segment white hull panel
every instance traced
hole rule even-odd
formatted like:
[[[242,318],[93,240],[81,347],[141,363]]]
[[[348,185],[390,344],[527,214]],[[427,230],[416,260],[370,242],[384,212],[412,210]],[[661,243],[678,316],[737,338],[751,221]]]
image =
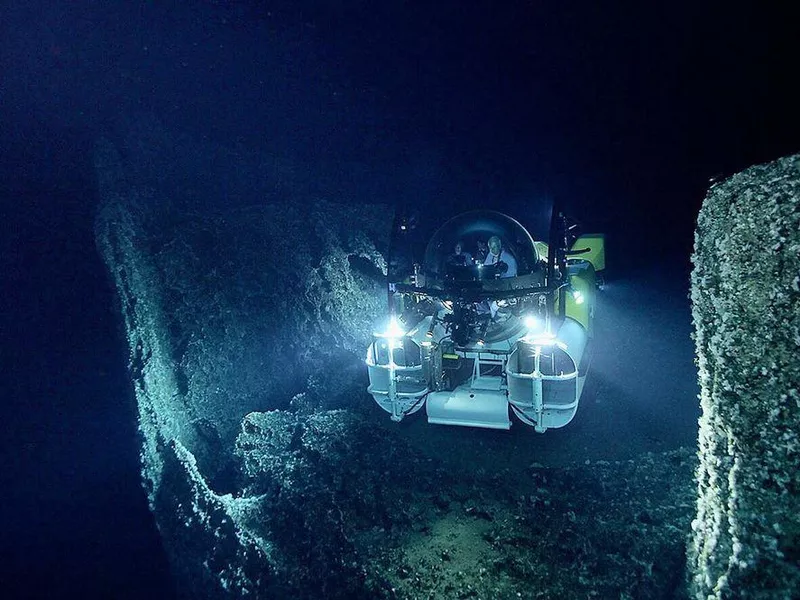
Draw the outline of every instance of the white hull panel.
[[[504,391],[494,390],[477,389],[464,385],[451,392],[447,391],[430,393],[426,401],[426,407],[429,423],[507,430],[511,427],[507,397]]]

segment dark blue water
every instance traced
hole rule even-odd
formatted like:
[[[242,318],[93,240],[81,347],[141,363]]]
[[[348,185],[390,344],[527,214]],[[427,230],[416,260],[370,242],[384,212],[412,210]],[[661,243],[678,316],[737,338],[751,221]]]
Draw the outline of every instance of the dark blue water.
[[[0,447],[3,500],[0,510],[0,588],[5,598],[169,598],[173,596],[166,559],[140,483],[135,403],[126,370],[127,350],[114,309],[114,298],[93,242],[91,201],[94,192],[85,160],[58,156],[47,160],[61,174],[51,179],[43,168],[38,182],[25,179],[25,172],[4,173],[6,189],[1,191],[2,243],[0,322],[3,374],[0,384]]]

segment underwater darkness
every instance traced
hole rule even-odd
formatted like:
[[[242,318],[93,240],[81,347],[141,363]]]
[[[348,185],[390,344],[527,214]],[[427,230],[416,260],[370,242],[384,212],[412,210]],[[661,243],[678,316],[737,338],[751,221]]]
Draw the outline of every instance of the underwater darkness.
[[[377,202],[418,211],[422,219],[438,219],[460,208],[489,207],[525,222],[537,199],[556,198],[587,230],[607,233],[609,280],[600,317],[608,334],[591,375],[616,397],[613,423],[597,401],[579,409],[575,423],[548,436],[577,439],[569,456],[580,462],[582,448],[596,460],[605,451],[621,456],[694,444],[698,411],[690,332],[688,277],[694,222],[710,179],[800,150],[800,93],[793,84],[800,45],[787,15],[751,4],[728,3],[721,8],[702,2],[607,7],[584,1],[564,7],[525,2],[311,2],[82,2],[56,3],[37,0],[0,5],[0,365],[0,490],[0,593],[3,597],[174,598],[164,551],[140,484],[136,407],[126,370],[127,354],[109,280],[96,250],[92,228],[98,199],[91,153],[98,137],[120,140],[134,121],[152,119],[174,135],[252,155],[263,151],[281,157],[281,184],[248,191],[232,172],[197,199],[197,210],[310,196],[361,204]],[[616,352],[631,353],[624,369],[608,358]],[[668,385],[685,399],[675,405],[664,391]]]

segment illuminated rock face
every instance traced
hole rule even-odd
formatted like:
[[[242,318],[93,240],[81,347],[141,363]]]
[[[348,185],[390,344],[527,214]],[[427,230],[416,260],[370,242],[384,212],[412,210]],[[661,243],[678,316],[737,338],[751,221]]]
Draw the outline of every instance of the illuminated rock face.
[[[753,167],[711,187],[698,219],[693,260],[692,299],[702,403],[699,438],[698,499],[689,552],[690,588],[695,598],[798,598],[800,583],[800,154],[767,164]]]
[[[251,458],[254,434],[242,431],[242,424],[291,420],[293,430],[314,431],[348,427],[341,409],[363,396],[364,380],[354,375],[353,365],[360,366],[378,314],[384,311],[385,292],[380,282],[386,266],[379,248],[387,243],[390,220],[384,207],[340,205],[320,201],[300,206],[274,203],[222,208],[218,212],[188,210],[193,198],[165,197],[164,189],[179,189],[173,173],[170,182],[159,181],[159,163],[135,156],[125,165],[112,147],[101,146],[96,157],[102,203],[96,226],[97,243],[116,287],[131,355],[130,367],[139,411],[143,481],[182,596],[194,598],[300,597],[299,590],[315,588],[308,580],[323,573],[326,585],[337,585],[335,563],[342,555],[324,556],[303,567],[313,571],[302,580],[296,575],[301,549],[275,543],[277,526],[268,521],[278,488],[297,473],[267,473],[270,491],[253,490],[235,452],[238,435],[240,451]],[[313,455],[316,438],[305,433],[301,449],[286,446],[262,454],[278,462],[305,449]],[[318,519],[294,536],[334,535],[324,520]],[[316,472],[309,466],[304,473],[313,492]],[[341,589],[355,598],[359,590]]]

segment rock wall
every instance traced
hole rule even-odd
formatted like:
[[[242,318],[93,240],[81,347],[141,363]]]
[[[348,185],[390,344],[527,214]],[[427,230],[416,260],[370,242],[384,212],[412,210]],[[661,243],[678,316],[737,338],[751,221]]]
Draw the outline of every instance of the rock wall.
[[[800,596],[800,154],[767,164],[753,167],[711,187],[699,215],[695,240],[691,293],[701,392],[702,415],[700,419],[697,515],[693,522],[689,554],[690,588],[694,598],[788,599]]]
[[[373,324],[385,308],[383,248],[388,241],[390,218],[385,207],[335,204],[315,199],[292,205],[274,201],[251,205],[242,202],[198,211],[192,198],[173,195],[199,193],[179,184],[194,177],[191,172],[173,173],[166,182],[158,158],[175,154],[157,146],[170,143],[167,136],[146,136],[146,153],[129,146],[123,154],[108,142],[98,145],[96,163],[101,204],[96,223],[96,240],[116,289],[130,351],[130,370],[138,404],[144,486],[183,595],[193,598],[256,597],[294,597],[306,582],[293,583],[296,558],[268,537],[273,530],[260,525],[268,519],[265,493],[244,491],[245,476],[234,446],[246,416],[254,411],[289,415],[302,426],[299,415],[315,412],[337,422],[337,411],[364,400],[366,377],[360,368]],[[333,563],[316,564],[333,581]]]

